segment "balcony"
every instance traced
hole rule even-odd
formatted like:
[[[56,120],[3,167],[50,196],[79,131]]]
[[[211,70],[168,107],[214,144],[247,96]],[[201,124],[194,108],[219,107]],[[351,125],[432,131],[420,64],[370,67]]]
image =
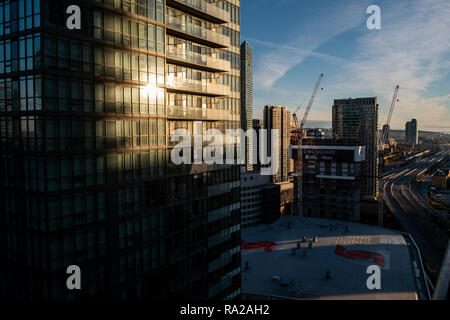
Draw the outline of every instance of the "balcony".
[[[239,121],[239,115],[233,115],[230,110],[215,109],[197,108],[186,107],[176,106],[167,106],[167,118],[176,119],[201,120],[208,120],[217,121],[222,120],[235,121]]]
[[[221,84],[203,81],[182,78],[169,75],[167,79],[167,87],[169,91],[186,92],[188,93],[193,92],[211,96],[230,96],[230,88],[227,86]]]
[[[218,32],[195,25],[189,22],[184,21],[180,17],[168,16],[167,19],[167,33],[178,37],[182,37],[192,41],[204,44],[211,47],[218,48],[227,48],[230,44],[230,39],[226,36],[218,33]]]
[[[221,24],[230,22],[230,13],[204,0],[167,0],[166,3],[167,5],[188,13],[203,19],[210,21],[214,23]]]
[[[172,46],[167,46],[166,54],[168,62],[171,63],[181,64],[188,67],[192,67],[201,69],[212,72],[231,72],[231,66],[230,62],[208,55],[195,53],[191,51],[186,50]]]

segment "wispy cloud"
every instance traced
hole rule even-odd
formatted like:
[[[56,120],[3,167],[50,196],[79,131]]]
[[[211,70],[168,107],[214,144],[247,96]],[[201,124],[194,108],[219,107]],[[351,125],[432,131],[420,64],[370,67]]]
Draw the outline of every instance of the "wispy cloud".
[[[422,126],[446,128],[450,127],[450,100],[447,94],[441,97],[426,98],[426,95],[434,83],[447,77],[450,69],[450,2],[446,0],[414,0],[395,4],[382,10],[382,30],[368,32],[359,39],[354,59],[346,64],[340,82],[333,86],[334,91],[347,92],[363,92],[372,93],[382,97],[386,101],[390,101],[395,84],[400,84],[400,99],[393,118],[393,127],[403,127],[405,118],[417,118]],[[387,106],[381,106],[382,112],[386,113]]]
[[[314,18],[309,19],[307,24],[296,30],[292,30],[292,35],[287,43],[274,45],[273,43],[259,39],[257,43],[270,47],[274,47],[274,49],[260,56],[255,63],[255,84],[256,88],[267,89],[273,87],[274,83],[285,75],[289,70],[303,61],[309,56],[313,56],[323,58],[333,62],[340,61],[339,58],[329,55],[316,52],[317,48],[331,39],[355,27],[363,22],[364,14],[361,4],[347,4],[336,5],[332,10],[326,10],[322,11]]]
[[[306,59],[308,56],[325,59],[329,62],[342,63],[346,62],[345,59],[328,54],[322,53],[316,51],[306,50],[302,48],[292,47],[294,46],[285,45],[267,41],[251,38],[247,38],[245,39],[253,44],[256,44],[268,48],[279,49],[283,49],[290,52],[290,53],[304,55]]]

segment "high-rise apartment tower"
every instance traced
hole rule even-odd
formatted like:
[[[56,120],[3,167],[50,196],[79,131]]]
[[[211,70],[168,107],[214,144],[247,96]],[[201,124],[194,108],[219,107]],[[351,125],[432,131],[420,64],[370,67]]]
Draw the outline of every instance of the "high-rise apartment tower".
[[[240,128],[240,0],[149,0],[145,1],[131,0],[12,0],[0,2],[0,177],[0,294],[21,298],[66,299],[78,297],[124,299],[163,297],[186,297],[198,299],[232,299],[240,294],[240,266],[239,165],[209,166],[173,165],[170,154],[175,144],[169,137],[176,128],[185,128],[192,134],[211,128],[222,130]],[[68,291],[66,285],[66,267],[76,265],[82,269],[82,290]],[[81,9],[81,30],[68,30],[66,8],[75,4]]]
[[[271,145],[272,141],[271,130],[278,130],[279,135],[278,144],[279,155],[275,160],[272,156],[272,161],[276,161],[278,169],[277,173],[272,176],[272,182],[276,183],[288,181],[289,177],[290,160],[289,157],[290,133],[290,112],[288,108],[284,106],[265,106],[264,111],[264,127],[267,131],[267,151],[272,149]]]
[[[253,111],[253,50],[250,44],[245,40],[241,45],[241,127],[244,132],[252,129]],[[257,155],[250,156],[253,151],[253,143],[257,143],[253,141],[253,135],[249,135],[245,142],[246,146],[246,169],[250,171],[253,170],[253,164],[256,163]]]

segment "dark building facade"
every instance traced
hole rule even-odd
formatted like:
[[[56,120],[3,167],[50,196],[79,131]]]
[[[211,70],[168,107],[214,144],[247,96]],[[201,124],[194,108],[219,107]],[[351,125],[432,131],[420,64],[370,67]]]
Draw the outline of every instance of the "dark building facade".
[[[414,146],[418,144],[418,124],[416,119],[412,119],[411,121],[407,121],[405,125],[405,140],[406,144],[408,144]]]
[[[334,104],[332,108],[332,120],[333,138],[346,139],[350,139],[354,140],[355,145],[365,146],[365,161],[361,164],[360,173],[360,191],[361,201],[365,203],[361,210],[361,221],[366,223],[375,224],[381,224],[381,209],[378,195],[379,193],[379,168],[378,145],[378,106],[376,97],[367,97],[369,98],[343,99],[334,100]]]
[[[271,130],[278,130],[279,137],[278,146],[279,154],[277,158],[272,159],[273,163],[277,163],[278,167],[278,172],[272,176],[272,183],[278,183],[288,181],[289,177],[290,163],[289,155],[290,135],[290,112],[288,108],[284,106],[270,106],[268,105],[264,107],[263,114],[264,119],[263,122],[264,129],[267,129],[267,149],[272,150],[272,141]]]
[[[302,210],[303,216],[337,219],[343,220],[360,222],[360,169],[361,165],[365,159],[365,148],[360,146],[355,146],[354,141],[350,140],[318,139],[304,139],[302,147],[303,164],[302,195]]]
[[[281,188],[279,184],[269,184],[268,186],[262,189],[262,205],[263,209],[261,212],[261,223],[266,224],[270,224],[277,220],[280,216],[280,208]]]
[[[240,261],[239,166],[199,167],[173,165],[169,157],[174,144],[168,136],[177,128],[186,128],[192,133],[194,120],[200,122],[203,128],[240,128],[239,62],[240,24],[239,1],[135,0],[14,0],[0,2],[0,140],[1,144],[0,225],[0,294],[20,298],[42,299],[103,298],[128,299],[176,297],[231,299],[240,294]],[[66,267],[77,264],[82,270],[82,290],[69,291],[66,287]],[[81,10],[81,30],[68,30],[66,8],[77,4]]]

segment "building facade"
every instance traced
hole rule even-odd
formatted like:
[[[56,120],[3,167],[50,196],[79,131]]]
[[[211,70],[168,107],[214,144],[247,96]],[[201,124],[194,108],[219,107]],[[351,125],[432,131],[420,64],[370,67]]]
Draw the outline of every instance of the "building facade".
[[[253,122],[253,50],[250,44],[245,40],[241,45],[241,116],[241,129],[246,132],[252,129],[253,125],[252,120]],[[248,136],[245,142],[246,146],[246,167],[248,171],[253,170],[254,158],[259,155],[250,155],[253,150],[253,135],[248,135]]]
[[[84,297],[123,299],[162,297],[187,297],[199,299],[232,299],[240,293],[240,174],[238,166],[194,167],[189,165],[175,166],[169,158],[174,145],[169,136],[177,128],[185,128],[193,133],[194,127],[201,132],[210,128],[240,128],[240,9],[238,0],[203,1],[199,0],[94,0],[13,0],[0,2],[0,139],[1,143],[0,258],[0,294],[18,298],[65,299]],[[82,270],[82,291],[68,291],[66,287],[66,267],[77,264]],[[81,30],[68,30],[66,8],[75,4],[81,8]]]
[[[363,204],[361,208],[361,221],[366,223],[377,224],[381,224],[381,209],[379,199],[379,168],[378,145],[378,106],[376,97],[367,97],[369,98],[343,99],[334,100],[334,104],[332,108],[332,126],[334,138],[354,140],[355,145],[365,146],[365,161],[361,163],[360,174],[360,196]]]
[[[365,159],[365,148],[361,146],[355,146],[353,140],[344,140],[322,139],[307,139],[303,140],[302,151],[303,160],[302,199],[302,210],[303,216],[335,219],[360,222],[360,189],[359,191],[360,169],[361,165]]]
[[[405,140],[406,144],[412,145],[414,146],[418,144],[418,124],[416,119],[412,119],[411,121],[407,121],[405,125]]]
[[[290,168],[289,150],[290,142],[290,112],[288,108],[284,106],[264,106],[264,127],[267,131],[267,146],[268,150],[272,150],[272,145],[271,130],[278,130],[279,134],[279,139],[278,143],[279,154],[277,158],[271,160],[276,162],[278,166],[278,173],[272,176],[272,182],[276,183],[288,181]]]
[[[270,176],[265,175],[261,175],[259,171],[247,171],[243,169],[241,171],[241,225],[243,228],[248,227],[262,223],[263,219],[263,210],[265,209],[263,205],[263,190],[270,185]]]

